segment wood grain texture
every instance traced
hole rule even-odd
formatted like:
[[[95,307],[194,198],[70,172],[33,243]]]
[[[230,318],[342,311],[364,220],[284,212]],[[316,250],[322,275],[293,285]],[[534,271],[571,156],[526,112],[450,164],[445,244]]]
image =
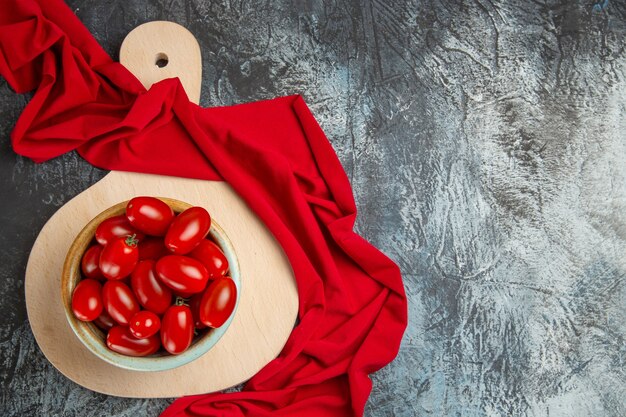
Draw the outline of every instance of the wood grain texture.
[[[329,137],[351,179],[359,211],[357,230],[400,264],[409,299],[409,324],[398,358],[373,377],[373,391],[365,413],[367,417],[449,416],[618,417],[626,416],[624,363],[626,244],[626,8],[623,1],[610,0],[604,10],[593,10],[594,1],[404,1],[352,0],[296,2],[277,0],[272,2],[183,0],[176,2],[133,0],[116,1],[70,0],[70,4],[104,48],[115,56],[123,37],[139,23],[157,19],[174,20],[190,28],[201,44],[204,70],[201,105],[223,105],[301,92]],[[3,85],[0,91],[0,190],[2,197],[0,215],[0,357],[4,415],[155,416],[169,400],[127,400],[95,394],[70,382],[50,366],[33,342],[23,303],[23,275],[27,254],[39,230],[57,208],[104,175],[72,153],[40,166],[11,154],[8,135],[26,101]]]

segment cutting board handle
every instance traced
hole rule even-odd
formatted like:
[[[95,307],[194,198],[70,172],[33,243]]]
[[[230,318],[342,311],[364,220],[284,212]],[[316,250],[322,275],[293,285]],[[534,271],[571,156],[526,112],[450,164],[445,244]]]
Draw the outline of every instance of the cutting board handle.
[[[191,101],[198,105],[201,91],[202,71],[202,64],[200,47],[194,35],[184,27],[173,22],[163,21],[153,21],[141,25],[132,30],[123,41],[120,51],[120,62],[138,78],[147,90],[155,83],[164,79],[178,77]]]

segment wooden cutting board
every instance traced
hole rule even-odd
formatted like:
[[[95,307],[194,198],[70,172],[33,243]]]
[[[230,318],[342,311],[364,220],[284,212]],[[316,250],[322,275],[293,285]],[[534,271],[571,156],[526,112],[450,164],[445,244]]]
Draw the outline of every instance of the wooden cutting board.
[[[61,207],[43,227],[32,249],[26,270],[25,291],[28,316],[35,339],[46,357],[65,376],[88,389],[111,395],[127,397],[173,397],[218,391],[245,382],[279,354],[294,326],[298,308],[297,290],[291,267],[281,248],[267,229],[227,183],[114,171]],[[148,195],[173,198],[206,208],[226,232],[239,256],[242,285],[240,303],[232,324],[217,345],[199,359],[173,370],[158,372],[140,372],[121,369],[102,361],[87,350],[73,333],[66,319],[61,302],[61,270],[68,249],[77,234],[88,221],[110,206],[138,195]],[[199,102],[201,79],[201,57],[199,45],[193,35],[183,27],[174,23],[161,21],[147,23],[136,28],[124,40],[120,53],[120,61],[148,88],[157,81],[178,76],[192,101]]]

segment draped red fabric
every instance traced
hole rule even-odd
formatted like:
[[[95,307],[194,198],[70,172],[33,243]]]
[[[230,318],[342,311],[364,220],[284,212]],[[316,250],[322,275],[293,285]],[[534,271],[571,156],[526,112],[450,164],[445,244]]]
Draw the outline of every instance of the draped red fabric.
[[[407,321],[407,304],[399,270],[393,262],[353,231],[356,210],[349,182],[334,151],[301,97],[293,96],[227,107],[203,108],[190,103],[178,79],[163,80],[148,91],[121,65],[111,60],[67,6],[59,0],[2,0],[0,4],[0,73],[17,92],[36,91],[17,122],[11,138],[14,151],[39,163],[74,149],[95,166],[108,169],[227,181],[268,227],[284,249],[295,272],[299,295],[299,321],[280,355],[252,378],[241,392],[207,394],[177,399],[162,416],[361,416],[372,386],[368,375],[389,363],[396,356]]]

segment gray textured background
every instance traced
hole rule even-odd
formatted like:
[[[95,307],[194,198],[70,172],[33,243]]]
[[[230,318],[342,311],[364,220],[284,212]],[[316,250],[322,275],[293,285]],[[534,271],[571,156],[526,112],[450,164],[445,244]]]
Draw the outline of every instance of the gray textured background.
[[[410,322],[397,360],[376,375],[366,416],[626,416],[626,374],[624,362],[626,243],[626,5],[623,0],[606,2],[604,10],[590,1],[338,1],[120,1],[70,0],[71,7],[113,57],[126,33],[138,24],[155,19],[175,20],[191,29],[202,46],[204,69],[202,103],[208,107],[296,93],[303,94],[337,151],[352,182],[359,210],[358,230],[401,265],[409,298]],[[156,416],[170,401],[120,399],[92,393],[63,378],[44,358],[35,344],[25,315],[23,277],[29,250],[44,222],[63,204],[106,174],[71,154],[39,166],[12,153],[7,136],[28,99],[14,95],[3,81],[0,85],[0,375],[2,416]]]

